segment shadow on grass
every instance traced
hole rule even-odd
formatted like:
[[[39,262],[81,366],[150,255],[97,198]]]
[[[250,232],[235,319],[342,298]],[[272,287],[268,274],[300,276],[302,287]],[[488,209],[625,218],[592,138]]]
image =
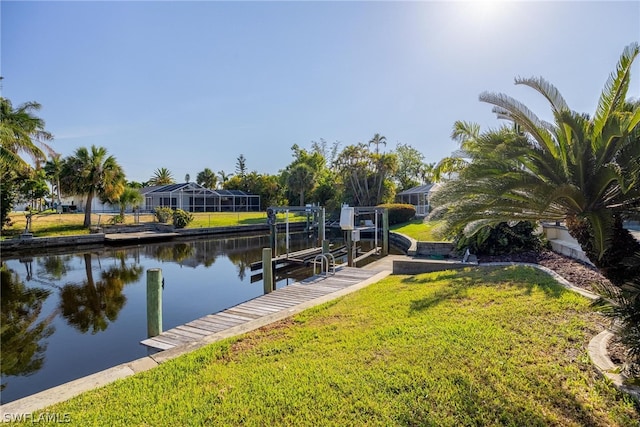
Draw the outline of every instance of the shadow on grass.
[[[510,266],[508,267],[494,267],[488,268],[484,267],[454,271],[454,270],[410,276],[402,280],[402,283],[413,284],[425,284],[443,281],[449,281],[448,286],[441,288],[428,297],[413,301],[410,306],[410,312],[421,311],[428,309],[440,303],[448,300],[464,298],[471,287],[491,285],[511,285],[521,287],[523,295],[530,295],[536,290],[542,290],[549,298],[559,298],[570,291],[559,284],[547,274],[532,267],[520,266]]]

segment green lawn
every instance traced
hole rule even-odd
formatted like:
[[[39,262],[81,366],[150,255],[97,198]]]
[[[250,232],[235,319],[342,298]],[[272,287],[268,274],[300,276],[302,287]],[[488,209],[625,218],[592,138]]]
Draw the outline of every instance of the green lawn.
[[[85,234],[89,234],[89,230],[83,227],[84,213],[68,213],[58,214],[53,211],[46,211],[32,217],[31,232],[37,237],[44,237]],[[214,213],[194,213],[194,219],[186,228],[216,227],[257,224],[266,224],[266,212],[218,212]],[[26,218],[24,212],[11,212],[10,217],[12,225],[2,230],[2,238],[8,238],[18,236],[24,231],[26,224]],[[92,225],[102,225],[109,224],[109,220],[117,214],[110,213],[92,214]],[[140,223],[152,223],[156,220],[152,214],[141,214]],[[306,217],[289,214],[289,222],[305,221]],[[125,218],[125,224],[134,224],[134,216],[128,213]],[[277,214],[278,222],[285,222],[285,214]]]
[[[68,413],[74,425],[168,426],[187,425],[310,426],[321,425],[427,425],[600,426],[637,425],[640,413],[629,397],[622,395],[596,373],[585,350],[589,339],[600,330],[602,319],[591,310],[589,301],[557,285],[550,277],[532,268],[512,267],[390,277],[353,294],[315,308],[261,330],[208,346],[147,371],[47,409],[47,413]]]
[[[436,221],[425,221],[422,219],[416,219],[407,223],[397,224],[390,227],[390,230],[398,232],[410,237],[418,241],[442,241],[442,238],[434,234],[434,230],[439,223]]]

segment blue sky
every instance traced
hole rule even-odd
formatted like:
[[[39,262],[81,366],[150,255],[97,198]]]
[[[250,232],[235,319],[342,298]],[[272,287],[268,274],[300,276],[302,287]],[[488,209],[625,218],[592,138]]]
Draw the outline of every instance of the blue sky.
[[[308,149],[313,140],[341,141],[341,146],[369,141],[375,132],[387,136],[389,151],[399,143],[409,144],[423,153],[427,162],[436,162],[457,148],[449,135],[456,119],[477,122],[485,129],[501,125],[491,112],[491,106],[477,101],[481,91],[504,92],[522,101],[543,118],[549,118],[546,103],[533,90],[512,84],[516,76],[542,76],[559,88],[572,109],[592,114],[601,91],[625,46],[640,39],[640,1],[615,2],[263,2],[168,2],[0,1],[2,94],[15,104],[35,100],[43,105],[40,115],[54,135],[53,148],[66,157],[80,146],[103,145],[121,163],[129,180],[147,181],[158,167],[167,167],[180,182],[187,173],[193,178],[205,168],[233,173],[238,155],[244,154],[249,171],[274,174],[291,162],[293,143]],[[640,60],[633,67],[631,95],[640,95]]]

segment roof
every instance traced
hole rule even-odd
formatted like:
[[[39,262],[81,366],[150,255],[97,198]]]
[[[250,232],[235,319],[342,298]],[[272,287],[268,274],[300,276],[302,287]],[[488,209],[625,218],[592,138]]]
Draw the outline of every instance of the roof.
[[[166,193],[174,193],[178,191],[202,194],[208,194],[216,196],[255,196],[244,192],[240,190],[225,190],[221,189],[217,190],[208,189],[199,184],[192,182],[187,183],[173,184],[140,188],[139,190],[142,195],[146,195]]]
[[[416,194],[425,194],[430,192],[434,185],[435,184],[427,184],[425,185],[417,186],[407,190],[397,193],[398,196]]]

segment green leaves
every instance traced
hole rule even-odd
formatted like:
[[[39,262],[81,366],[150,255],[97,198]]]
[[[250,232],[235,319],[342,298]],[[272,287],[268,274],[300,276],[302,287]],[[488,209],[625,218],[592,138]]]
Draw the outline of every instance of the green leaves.
[[[610,259],[613,231],[629,234],[612,220],[637,215],[640,197],[640,103],[625,101],[632,63],[640,51],[639,45],[635,43],[625,49],[615,71],[606,83],[594,118],[570,110],[558,89],[542,78],[516,78],[515,83],[533,88],[549,102],[554,121],[550,123],[541,120],[523,104],[507,95],[484,92],[479,99],[493,105],[498,118],[509,120],[513,125],[473,136],[473,150],[466,150],[466,164],[458,170],[458,178],[444,183],[432,200],[438,207],[431,216],[443,219],[449,232],[460,231],[471,234],[486,225],[511,220],[562,220],[570,217],[582,220],[577,239],[591,260],[609,271],[612,264],[620,265],[621,260]],[[459,125],[455,124],[453,136],[460,141]]]
[[[629,86],[631,65],[640,52],[640,46],[637,42],[631,44],[624,49],[616,68],[607,81],[600,97],[594,120],[594,127],[593,131],[594,135],[599,135],[613,112],[619,109],[626,100],[626,94]]]

